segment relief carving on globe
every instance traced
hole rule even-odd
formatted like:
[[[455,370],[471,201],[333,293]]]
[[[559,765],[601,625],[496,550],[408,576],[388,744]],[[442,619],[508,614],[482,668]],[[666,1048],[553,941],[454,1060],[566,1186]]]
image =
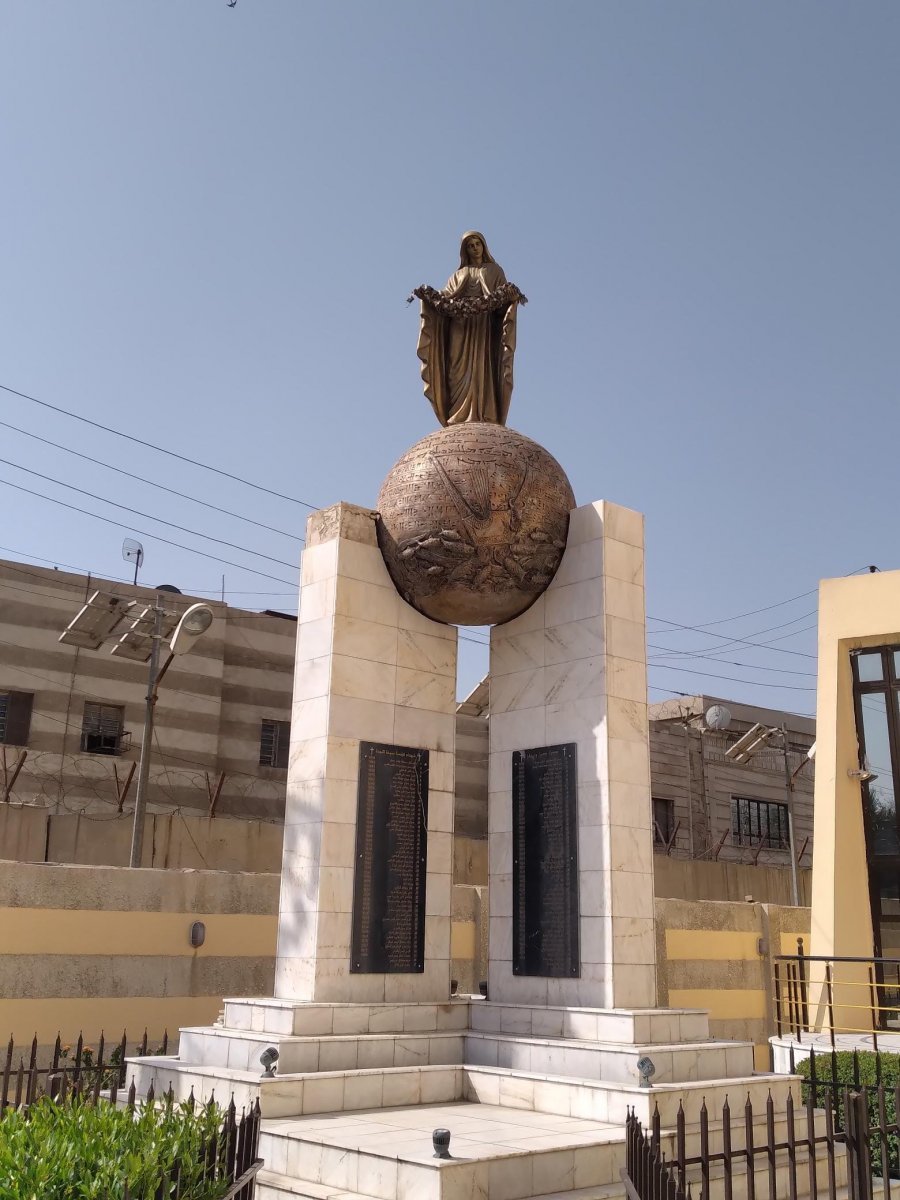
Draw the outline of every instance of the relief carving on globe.
[[[484,422],[444,429],[424,439],[404,455],[387,478],[378,499],[380,544],[394,582],[405,599],[434,620],[465,624],[493,624],[515,617],[540,595],[555,574],[565,545],[569,512],[575,503],[566,475],[548,452],[516,431]]]
[[[511,392],[517,306],[526,300],[490,255],[483,234],[469,230],[460,241],[460,266],[441,293],[425,285],[415,290],[422,308],[418,353],[425,392],[443,428],[416,443],[396,464],[384,482],[377,503],[379,544],[392,579],[405,600],[434,621],[482,626],[506,622],[526,610],[550,583],[562,558],[574,496],[564,471],[547,450],[505,425]]]

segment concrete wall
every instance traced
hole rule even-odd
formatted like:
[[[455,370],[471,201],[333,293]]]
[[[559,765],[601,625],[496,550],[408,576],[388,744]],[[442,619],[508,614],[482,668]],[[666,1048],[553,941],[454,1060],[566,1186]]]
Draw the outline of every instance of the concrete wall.
[[[701,1008],[710,1012],[710,1029],[713,1037],[753,1041],[756,1066],[761,1071],[769,1068],[768,1037],[775,1033],[772,993],[773,957],[780,954],[797,954],[797,937],[804,937],[805,952],[809,954],[810,909],[750,903],[704,902],[656,899],[659,1004],[663,1006]]]
[[[657,897],[688,900],[745,901],[749,895],[756,902],[790,906],[792,901],[790,868],[785,866],[755,866],[729,861],[707,861],[678,858],[657,854],[655,858],[655,889]],[[809,905],[811,890],[811,870],[798,870],[798,888],[801,905]]]
[[[103,1032],[116,1039],[125,1027],[133,1040],[147,1028],[152,1042],[184,1026],[214,1022],[225,995],[272,995],[279,878],[276,874],[251,874],[0,862],[0,1028],[24,1046],[36,1032],[40,1045],[51,1045],[58,1032],[71,1043],[82,1030],[90,1043]],[[710,1009],[713,1036],[753,1040],[759,1069],[768,1066],[767,1038],[774,1030],[771,996],[772,955],[796,953],[798,935],[809,949],[810,910],[758,903],[702,902],[658,898],[656,902],[659,1004]],[[486,973],[487,930],[486,889],[474,885],[453,888],[451,932],[452,973],[462,993],[476,992]],[[206,943],[196,951],[189,944],[190,925],[199,919],[206,924]]]
[[[160,868],[185,868],[221,871],[280,872],[283,826],[271,822],[193,816],[178,812],[149,815],[145,823],[142,866]],[[131,814],[103,816],[95,813],[55,814],[48,808],[0,803],[0,857],[10,860],[124,866],[128,863],[133,820]]]
[[[151,1040],[159,1040],[166,1029],[173,1035],[179,1026],[212,1023],[225,995],[272,995],[279,876],[198,871],[168,871],[0,862],[0,1029],[24,1045],[36,1034],[41,1045],[51,1044],[59,1031],[64,1041],[74,1042],[81,1030],[93,1045],[102,1030],[116,1040],[125,1028],[133,1040],[147,1027]],[[206,941],[200,949],[190,947],[190,924],[199,920],[206,924]]]
[[[93,591],[100,590],[140,602],[136,614],[158,595],[154,590],[0,560],[0,691],[22,691],[35,696],[26,758],[12,790],[12,799],[69,811],[107,812],[116,805],[132,764],[139,758],[148,667],[109,654],[109,645],[96,652],[59,643],[58,637]],[[294,620],[237,609],[214,601],[206,601],[214,612],[214,623],[189,654],[175,660],[160,685],[149,798],[152,810],[208,811],[210,787],[226,772],[216,812],[275,818],[283,814],[286,770],[258,765],[262,718],[289,721],[296,624]],[[131,746],[118,756],[81,753],[80,742],[84,706],[88,700],[122,706]],[[0,801],[21,751],[18,746],[0,746]],[[181,614],[197,598],[165,593],[166,606]],[[134,807],[134,779],[125,798],[125,809]]]

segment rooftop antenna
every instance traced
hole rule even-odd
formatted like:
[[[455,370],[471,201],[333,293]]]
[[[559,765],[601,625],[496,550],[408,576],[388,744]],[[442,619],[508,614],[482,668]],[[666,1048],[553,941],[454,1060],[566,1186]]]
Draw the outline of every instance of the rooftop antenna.
[[[144,560],[144,550],[141,543],[131,538],[127,538],[123,540],[122,549],[122,556],[125,561],[134,563],[134,584],[136,587],[138,580],[138,572]]]

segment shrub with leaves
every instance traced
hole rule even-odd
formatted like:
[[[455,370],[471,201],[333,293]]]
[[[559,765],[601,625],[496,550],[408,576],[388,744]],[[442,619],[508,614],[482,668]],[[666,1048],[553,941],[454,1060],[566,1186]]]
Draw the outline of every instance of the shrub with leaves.
[[[94,1105],[80,1098],[59,1103],[44,1097],[26,1109],[8,1110],[0,1119],[0,1200],[124,1200],[126,1194],[135,1200],[150,1200],[177,1195],[180,1200],[218,1200],[230,1186],[227,1178],[210,1178],[218,1155],[222,1112],[212,1105],[193,1110],[188,1104],[141,1105],[133,1110],[104,1102]]]
[[[895,1053],[862,1051],[815,1054],[815,1079],[813,1102],[816,1107],[824,1107],[826,1096],[831,1095],[836,1127],[843,1130],[845,1126],[844,1098],[843,1089],[847,1088],[852,1092],[866,1088],[870,1129],[875,1129],[880,1123],[878,1084],[883,1086],[884,1118],[887,1125],[895,1124],[898,1115],[896,1104],[897,1090],[900,1085],[900,1055]],[[896,1177],[900,1168],[900,1143],[894,1134],[887,1138],[890,1177]],[[803,1078],[802,1101],[806,1103],[811,1085],[811,1059],[796,1062],[796,1073]],[[873,1132],[870,1143],[873,1170],[876,1175],[881,1176],[881,1137]]]

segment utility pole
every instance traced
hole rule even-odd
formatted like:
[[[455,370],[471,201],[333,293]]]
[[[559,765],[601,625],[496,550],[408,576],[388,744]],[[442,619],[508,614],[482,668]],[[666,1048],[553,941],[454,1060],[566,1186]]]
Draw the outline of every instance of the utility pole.
[[[188,653],[213,622],[214,614],[209,605],[200,602],[190,605],[183,613],[172,631],[171,620],[178,614],[164,610],[161,595],[157,594],[155,604],[145,606],[135,620],[133,612],[137,602],[124,603],[121,597],[96,590],[88,599],[60,636],[59,642],[98,651],[112,637],[117,640],[110,653],[149,664],[144,722],[134,814],[129,867],[140,867],[143,841],[143,825],[147,804],[147,793],[158,686],[163,676],[176,657]],[[165,663],[160,665],[164,629],[169,648]],[[122,621],[131,621],[130,629],[122,637],[119,632]],[[152,633],[146,632],[151,612],[153,616]],[[120,812],[123,795],[117,787]]]
[[[783,743],[783,754],[788,821],[789,847],[791,871],[792,902],[794,906],[800,906],[795,843],[793,799],[793,780],[788,757],[789,744],[786,724],[782,722],[781,731]]]
[[[134,814],[129,867],[137,867],[141,865],[143,838],[143,827],[147,801],[147,794],[159,670],[160,646],[164,611],[157,595],[149,665],[145,712]]]

